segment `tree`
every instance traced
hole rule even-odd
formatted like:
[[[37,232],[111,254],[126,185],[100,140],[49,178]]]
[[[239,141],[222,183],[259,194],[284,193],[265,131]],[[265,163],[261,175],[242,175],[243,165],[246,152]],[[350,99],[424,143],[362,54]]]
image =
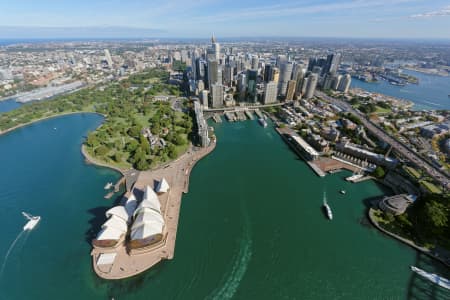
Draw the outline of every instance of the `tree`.
[[[103,156],[109,152],[109,150],[106,146],[102,145],[98,147],[95,150],[95,154],[99,156]]]
[[[115,162],[120,163],[122,160],[122,154],[120,152],[116,152],[113,157],[114,161],[117,161]]]
[[[95,134],[96,133],[89,133],[86,141],[86,144],[91,147],[95,147],[99,145],[99,142]]]
[[[433,200],[428,202],[425,205],[425,213],[429,221],[433,228],[431,229],[441,229],[447,226],[448,222],[448,212],[446,212],[446,208],[443,204]]]
[[[377,167],[374,172],[373,175],[377,178],[383,178],[385,176],[385,172],[383,168],[381,166],[377,166]]]
[[[145,170],[149,169],[150,165],[147,160],[143,157],[140,157],[135,166],[137,170]]]

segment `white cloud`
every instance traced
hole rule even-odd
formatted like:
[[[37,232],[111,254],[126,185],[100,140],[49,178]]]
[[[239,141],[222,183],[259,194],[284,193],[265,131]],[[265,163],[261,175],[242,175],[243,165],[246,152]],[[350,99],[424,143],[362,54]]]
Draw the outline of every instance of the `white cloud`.
[[[428,12],[419,14],[412,15],[409,17],[414,18],[429,18],[446,16],[450,16],[450,6],[447,6],[439,10],[435,11]]]

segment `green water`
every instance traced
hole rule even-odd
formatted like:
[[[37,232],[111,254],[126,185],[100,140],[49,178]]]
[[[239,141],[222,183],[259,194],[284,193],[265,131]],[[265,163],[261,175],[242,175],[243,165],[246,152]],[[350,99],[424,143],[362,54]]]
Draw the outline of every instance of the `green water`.
[[[102,119],[92,115],[74,115],[42,122],[0,137],[0,158],[3,171],[0,175],[0,224],[3,228],[0,253],[5,253],[25,222],[20,215],[22,209],[40,215],[44,218],[35,230],[21,238],[9,256],[1,281],[1,299],[162,299],[450,299],[449,293],[414,275],[407,269],[413,264],[449,277],[448,271],[424,256],[374,230],[364,216],[366,201],[383,194],[382,188],[371,181],[353,185],[342,180],[350,173],[340,173],[322,178],[317,177],[306,165],[293,154],[273,129],[260,127],[255,120],[233,124],[225,123],[214,125],[219,140],[216,150],[197,164],[192,173],[189,192],[183,199],[174,260],[163,262],[141,276],[125,280],[109,282],[97,278],[91,270],[88,239],[91,231],[97,231],[104,218],[102,214],[112,203],[103,199],[103,184],[118,178],[117,174],[107,170],[85,165],[79,153],[79,146],[87,132],[98,126]],[[334,213],[334,221],[327,221],[321,209],[322,195],[325,190]],[[348,190],[346,196],[339,194],[340,189]]]

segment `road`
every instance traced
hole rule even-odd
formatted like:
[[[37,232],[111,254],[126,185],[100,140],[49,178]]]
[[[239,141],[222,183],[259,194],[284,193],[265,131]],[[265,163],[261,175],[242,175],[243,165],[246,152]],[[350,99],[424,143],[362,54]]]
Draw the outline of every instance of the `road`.
[[[367,129],[370,132],[379,139],[392,146],[392,148],[416,165],[424,170],[434,179],[447,189],[450,189],[450,181],[448,177],[437,168],[432,165],[408,147],[389,135],[383,130],[367,119],[366,116],[356,110],[348,103],[331,97],[317,90],[315,95],[321,98],[336,105],[345,111],[353,114],[360,118],[363,124]]]

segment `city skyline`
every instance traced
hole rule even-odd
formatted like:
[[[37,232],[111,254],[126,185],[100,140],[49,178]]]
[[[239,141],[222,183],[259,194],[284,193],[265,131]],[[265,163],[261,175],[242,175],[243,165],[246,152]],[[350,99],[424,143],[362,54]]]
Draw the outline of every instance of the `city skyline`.
[[[0,38],[137,38],[164,37],[171,38],[190,37],[207,38],[211,32],[224,38],[257,36],[264,37],[338,37],[361,38],[421,38],[450,39],[450,6],[448,1],[398,0],[377,0],[373,1],[355,0],[286,1],[280,4],[271,0],[236,2],[227,2],[220,0],[204,0],[188,3],[179,0],[146,2],[138,1],[102,0],[98,1],[79,1],[75,4],[67,1],[54,2],[48,0],[39,2],[39,6],[29,0],[11,3],[0,1]]]

